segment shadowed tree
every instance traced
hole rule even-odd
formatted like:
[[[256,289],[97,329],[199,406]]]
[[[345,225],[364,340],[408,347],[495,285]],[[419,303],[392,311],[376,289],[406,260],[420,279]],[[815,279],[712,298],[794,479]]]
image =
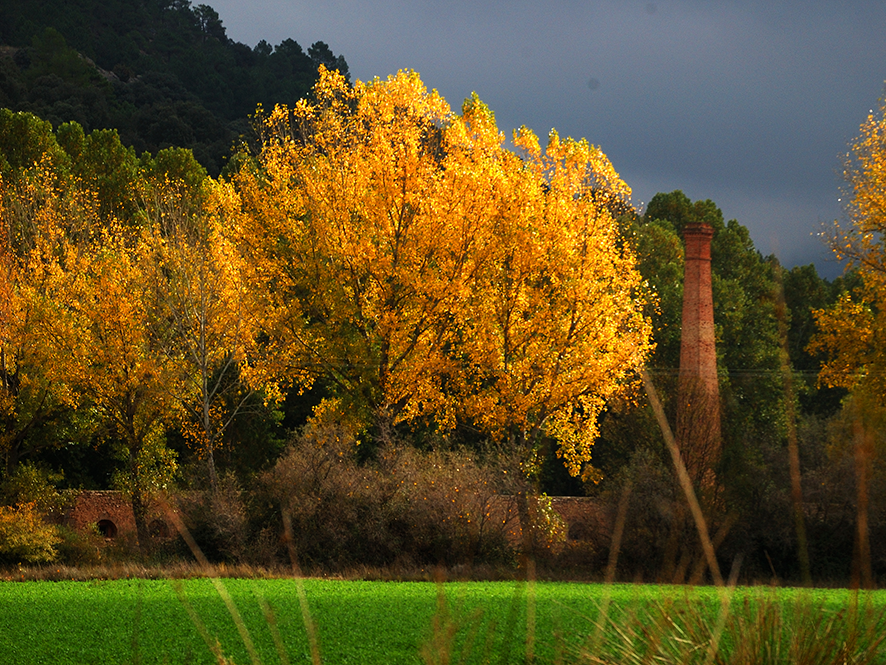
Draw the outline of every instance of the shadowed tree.
[[[146,213],[154,229],[147,241],[146,285],[154,303],[148,326],[155,343],[179,376],[169,388],[180,409],[182,433],[206,464],[211,487],[217,489],[215,455],[235,419],[255,409],[258,389],[275,390],[266,373],[267,359],[258,341],[260,318],[255,300],[242,279],[242,259],[224,230],[239,213],[239,200],[229,185],[213,182],[186,151],[167,151],[159,155],[154,173],[145,178]]]

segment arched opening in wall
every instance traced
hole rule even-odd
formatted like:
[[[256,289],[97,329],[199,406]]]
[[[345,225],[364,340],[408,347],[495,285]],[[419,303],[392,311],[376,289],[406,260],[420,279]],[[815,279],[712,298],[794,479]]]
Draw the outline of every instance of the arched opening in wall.
[[[591,541],[594,537],[594,530],[592,525],[586,521],[583,520],[579,521],[575,521],[569,524],[567,538],[571,541]]]
[[[158,519],[153,519],[149,525],[149,533],[152,538],[165,538],[169,537],[169,529],[165,521]]]
[[[98,520],[97,526],[99,533],[106,538],[114,538],[117,534],[117,526],[110,520],[106,519]]]

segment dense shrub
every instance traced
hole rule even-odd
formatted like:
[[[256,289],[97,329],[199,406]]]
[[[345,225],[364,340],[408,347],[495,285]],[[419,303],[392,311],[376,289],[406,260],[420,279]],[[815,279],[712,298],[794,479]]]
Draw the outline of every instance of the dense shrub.
[[[727,442],[718,472],[719,487],[716,501],[707,506],[708,527],[715,544],[722,572],[726,573],[738,561],[742,579],[750,582],[802,583],[798,539],[793,504],[787,443],[776,436],[761,437],[749,432]],[[818,582],[844,583],[863,580],[862,562],[858,533],[862,510],[859,504],[859,417],[848,401],[841,411],[828,418],[808,414],[799,418],[797,433],[800,454],[803,513],[812,579]],[[667,456],[650,445],[636,448],[615,474],[603,480],[594,495],[613,520],[622,489],[630,482],[631,491],[618,565],[620,579],[655,579],[668,582],[692,579],[701,562],[701,552],[695,527]],[[874,580],[886,578],[886,558],[879,544],[886,542],[886,427],[870,421],[862,428],[868,440],[870,460],[866,517],[870,547],[870,567]],[[598,553],[597,566],[603,566],[610,546],[609,538],[597,538],[592,542]]]
[[[58,519],[74,498],[58,490],[57,486],[64,478],[63,474],[38,466],[27,463],[22,463],[16,467],[15,471],[6,478],[0,486],[0,504],[10,506],[27,503],[33,504],[35,510],[49,519]]]
[[[292,516],[294,546],[302,564],[344,566],[361,563],[367,565],[461,563],[499,559],[508,552],[505,537],[506,519],[490,505],[492,497],[508,489],[501,465],[489,459],[482,465],[471,455],[460,452],[422,452],[393,442],[380,449],[375,461],[359,464],[357,458],[357,441],[345,426],[334,424],[309,424],[294,438],[283,456],[263,478],[265,501]]]
[[[603,483],[600,499],[610,516],[610,522],[615,523],[618,504],[625,487],[630,486],[629,501],[625,519],[618,563],[620,576],[630,578],[641,576],[645,579],[659,579],[666,574],[669,578],[673,577],[679,556],[676,549],[684,542],[686,524],[673,472],[657,451],[644,447],[636,449],[621,472]],[[596,543],[598,553],[607,555],[612,544],[608,541]],[[693,533],[689,532],[690,542]]]
[[[108,558],[108,546],[104,539],[98,532],[97,528],[87,531],[76,530],[65,526],[58,526],[59,541],[56,547],[59,562],[69,566],[85,566],[98,565]]]
[[[34,503],[25,503],[14,506],[0,506],[0,561],[5,564],[28,563],[41,563],[54,560],[57,555],[56,546],[60,541],[56,527],[46,523],[43,516]]]
[[[183,518],[184,524],[207,559],[216,562],[241,562],[248,558],[248,517],[243,492],[234,474],[224,474],[218,478],[215,488],[208,487],[183,491],[178,494],[176,502]],[[184,547],[183,543],[179,542],[180,548]]]
[[[513,483],[507,479],[505,466],[500,458],[488,456],[479,464],[476,458],[464,452],[444,451],[421,452],[411,447],[393,444],[381,450],[379,464],[382,477],[395,484],[397,492],[395,500],[401,504],[406,528],[403,538],[403,550],[422,562],[462,563],[500,558],[506,548],[504,536],[509,514],[500,497],[511,492]]]
[[[62,475],[40,467],[25,463],[18,466],[14,472],[5,478],[0,488],[0,563],[6,564],[29,563],[42,563],[54,560],[58,554],[57,547],[62,540],[57,526],[51,522],[58,521],[68,501],[56,488],[55,484],[62,480]]]
[[[803,481],[805,512],[813,577],[817,579],[846,579],[847,575],[856,575],[859,556],[857,534],[861,508],[858,499],[859,464],[855,415],[850,403],[841,412],[821,425],[813,441],[805,446],[806,460]],[[880,544],[886,541],[886,467],[883,456],[886,451],[886,429],[879,427],[866,429],[872,440],[868,487],[867,521],[871,546],[871,567],[875,577],[886,578],[886,557]]]
[[[395,493],[392,485],[383,483],[376,469],[357,465],[355,457],[356,441],[345,428],[331,425],[321,427],[309,425],[292,443],[273,469],[262,476],[268,502],[291,515],[294,544],[301,563],[322,563],[343,564],[357,562],[371,564],[387,562],[391,557],[391,552],[399,549],[398,529],[393,527],[395,509],[392,499]],[[272,521],[282,524],[278,510],[266,516]]]

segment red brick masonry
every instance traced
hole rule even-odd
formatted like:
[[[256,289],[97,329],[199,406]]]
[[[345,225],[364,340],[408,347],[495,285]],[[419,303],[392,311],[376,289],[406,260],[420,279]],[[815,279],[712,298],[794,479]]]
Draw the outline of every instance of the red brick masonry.
[[[135,523],[130,503],[118,491],[82,491],[77,494],[73,507],[65,515],[64,522],[75,529],[88,530],[97,524],[107,537],[135,537]],[[602,536],[608,539],[611,526],[605,513],[593,499],[580,497],[551,497],[551,506],[568,525],[568,539],[573,540],[593,540]],[[520,522],[513,499],[509,497],[498,497],[489,504],[489,519],[500,520],[507,524],[508,537],[515,545],[520,543]],[[154,506],[150,512],[149,523],[154,531],[162,531],[156,535],[172,535],[159,506]]]
[[[84,531],[97,526],[102,534],[108,537],[134,537],[136,529],[131,503],[118,491],[84,491],[77,494],[72,507],[64,517],[64,523],[76,529]],[[149,527],[154,534],[162,537],[169,534],[169,528],[159,506],[151,506],[148,519]]]

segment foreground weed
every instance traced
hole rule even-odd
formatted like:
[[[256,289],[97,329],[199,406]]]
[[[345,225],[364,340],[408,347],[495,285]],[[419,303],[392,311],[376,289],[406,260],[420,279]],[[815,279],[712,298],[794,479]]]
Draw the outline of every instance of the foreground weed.
[[[572,662],[591,665],[621,665],[647,663],[682,665],[713,663],[717,665],[778,664],[805,665],[864,665],[884,662],[884,639],[886,635],[886,616],[883,609],[859,606],[857,597],[851,606],[835,611],[802,597],[787,606],[770,598],[745,599],[730,611],[719,630],[719,623],[704,606],[686,601],[666,601],[657,603],[642,611],[636,609],[608,622],[601,644],[589,639],[588,644],[576,651]]]
[[[312,665],[322,665],[318,638],[315,624],[311,615],[304,587],[303,576],[298,561],[292,529],[291,517],[288,510],[283,509],[283,515],[284,533],[291,562],[293,574],[295,579],[298,598],[304,624],[307,632],[312,661]]]
[[[218,577],[211,577],[210,581],[223,601],[236,627],[240,637],[249,655],[252,665],[261,665],[261,660],[244,621],[228,590]],[[235,665],[233,661],[224,656],[219,641],[212,638],[199,616],[184,595],[182,586],[174,586],[179,599],[210,651],[216,659],[218,665]],[[164,505],[167,516],[188,545],[197,560],[206,570],[210,569],[209,562],[176,512],[170,509],[168,505]],[[299,597],[310,640],[314,665],[321,665],[313,624],[309,613],[299,570],[292,550],[293,566],[299,585]],[[260,598],[259,603],[269,627],[281,664],[288,665],[289,661],[282,639],[276,626],[276,619],[270,606],[264,598]],[[284,515],[287,536],[290,536],[291,528],[287,515]]]
[[[438,585],[437,608],[432,621],[431,636],[420,648],[420,656],[425,665],[449,665],[465,663],[467,659],[474,651],[478,636],[481,632],[482,610],[476,609],[466,617],[460,618],[450,610],[442,583]],[[486,633],[484,656],[483,662],[489,662],[494,631],[491,624]],[[463,643],[459,645],[461,633],[466,633]]]
[[[208,649],[213,655],[216,660],[216,665],[235,665],[233,661],[225,657],[218,639],[212,637],[205,624],[184,593],[183,585],[180,580],[176,580],[172,585],[180,603],[185,610],[204,641]]]
[[[483,609],[479,607],[469,610],[458,603],[453,610],[447,598],[442,576],[437,577],[437,601],[436,610],[431,622],[431,635],[420,645],[419,654],[424,665],[450,665],[468,663],[500,664],[505,665],[514,662],[534,662],[534,625],[527,615],[526,655],[521,658],[519,654],[513,654],[518,661],[512,660],[513,646],[517,640],[520,609],[528,604],[526,582],[518,583],[508,604],[506,616],[501,624],[492,619],[486,620]]]

